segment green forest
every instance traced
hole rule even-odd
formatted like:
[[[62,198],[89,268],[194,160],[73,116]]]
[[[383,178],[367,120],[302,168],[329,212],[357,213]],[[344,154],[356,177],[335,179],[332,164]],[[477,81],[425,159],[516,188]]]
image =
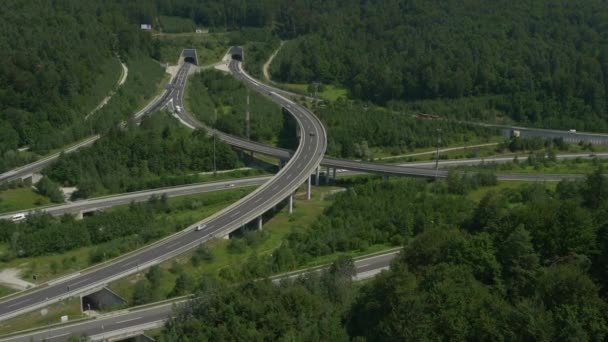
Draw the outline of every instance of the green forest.
[[[236,151],[200,130],[187,130],[166,112],[157,113],[137,126],[130,122],[124,127],[116,126],[158,92],[165,73],[159,61],[173,61],[176,47],[191,42],[187,33],[179,40],[161,41],[138,26],[150,22],[165,32],[190,32],[200,27],[223,36],[196,42],[205,49],[204,60],[213,61],[232,44],[246,46],[245,68],[258,79],[265,59],[284,41],[270,69],[274,81],[303,88],[317,82],[347,90],[347,98],[317,102],[299,98],[318,115],[328,129],[328,154],[340,157],[374,159],[372,148],[396,154],[417,148],[488,141],[498,133],[465,121],[497,122],[582,131],[608,131],[608,7],[605,0],[455,0],[435,1],[403,0],[162,0],[140,1],[118,0],[4,0],[0,20],[0,172],[28,162],[95,133],[104,135],[92,147],[60,156],[37,185],[37,192],[56,204],[64,200],[58,186],[77,186],[72,199],[192,182],[203,172],[241,167]],[[334,184],[345,188],[312,224],[293,228],[275,251],[254,251],[246,261],[218,271],[217,275],[198,279],[181,271],[168,298],[186,294],[195,288],[195,300],[178,310],[158,337],[160,341],[254,340],[357,341],[450,340],[607,341],[608,335],[608,175],[600,162],[585,178],[549,183],[504,184],[489,172],[451,173],[443,181],[366,177],[339,180]],[[0,261],[55,255],[88,247],[85,265],[99,263],[183,229],[206,211],[240,199],[250,190],[237,190],[172,205],[165,197],[114,209],[83,220],[32,213],[22,224],[0,219]],[[204,123],[232,135],[246,136],[245,114],[250,93],[251,139],[294,149],[295,122],[281,108],[228,75],[211,69],[191,76],[186,96],[188,110]],[[366,282],[353,284],[354,264],[346,255],[402,246],[403,250],[388,270]],[[556,150],[568,150],[563,141],[512,138],[496,146],[498,151],[536,150],[524,165],[540,169],[554,164]],[[136,282],[131,304],[143,304],[165,298],[160,292],[161,269],[155,266]],[[273,284],[267,277],[339,255],[327,272]],[[263,232],[247,232],[227,244],[228,253],[239,254],[270,236]],[[63,262],[50,264],[52,275],[81,266],[62,254]],[[195,264],[214,258],[211,250],[202,245],[188,262]],[[87,120],[86,115],[112,90],[117,96]],[[116,90],[121,61],[129,66],[128,82]],[[32,185],[21,181],[4,187]]]
[[[309,83],[315,81],[331,84],[339,84],[347,88],[353,97],[383,104],[399,101],[415,102],[426,100],[473,102],[477,104],[476,116],[468,117],[464,111],[452,110],[438,105],[434,114],[461,119],[489,120],[493,111],[516,122],[537,126],[605,132],[608,128],[608,42],[604,37],[608,36],[608,8],[603,1],[482,1],[478,0],[431,2],[393,0],[379,2],[331,1],[313,7],[315,11],[327,10],[326,15],[301,17],[310,19],[310,30],[285,44],[271,66],[271,73],[277,80],[290,83]]]
[[[252,140],[273,143],[277,141],[278,135],[284,125],[285,118],[281,108],[268,99],[254,91],[250,91],[246,86],[231,76],[215,70],[209,70],[193,76],[189,82],[188,95],[188,101],[195,116],[207,125],[223,132],[239,136],[246,137],[246,124],[247,96],[249,95],[250,102],[249,106],[250,112],[250,136]]]
[[[197,24],[216,29],[239,29],[245,27],[268,28],[281,39],[288,40],[271,66],[271,74],[279,81],[293,83],[319,82],[344,86],[354,98],[385,104],[404,101],[418,107],[434,108],[436,114],[448,117],[489,120],[495,113],[517,122],[538,126],[606,132],[608,85],[608,42],[604,39],[608,34],[608,8],[602,0],[575,2],[566,0],[516,1],[487,1],[479,0],[428,2],[409,0],[368,1],[265,0],[228,2],[215,0],[200,2],[186,0],[158,1],[154,10],[164,14],[191,18]],[[475,109],[463,111],[452,105],[453,100]]]
[[[3,2],[3,10],[0,14],[0,59],[4,62],[0,66],[0,171],[31,161],[39,155],[87,136],[100,125],[85,122],[84,118],[114,87],[121,73],[118,58],[129,65],[143,59],[152,52],[152,40],[148,34],[143,34],[133,22],[129,8],[121,1],[85,1],[69,0],[53,2],[8,0]],[[116,113],[112,112],[113,116],[104,118],[107,128],[115,117]],[[31,150],[26,153],[15,151],[27,145]],[[124,118],[125,113],[120,112],[120,119]],[[99,117],[105,113],[96,113]],[[147,74],[145,80],[150,80]]]
[[[485,142],[500,133],[494,130],[484,127],[441,120],[423,120],[378,106],[366,105],[362,103],[340,99],[327,105],[314,107],[314,111],[322,121],[328,132],[328,142],[327,153],[333,156],[342,157],[373,158],[369,148],[380,148],[396,154],[417,148],[436,147],[440,138],[439,146],[446,146],[458,144],[462,145],[473,142]]]
[[[183,127],[166,113],[162,112],[143,121],[141,127],[124,130],[117,128],[113,129],[92,146],[77,153],[61,155],[44,173],[59,184],[79,187],[73,198],[86,198],[96,194],[115,193],[138,190],[146,184],[165,185],[176,185],[175,183],[163,184],[163,179],[169,176],[184,176],[214,170],[213,149],[213,139],[207,136],[206,132],[198,130],[191,131]],[[215,142],[217,170],[234,169],[240,166],[236,153],[227,145],[218,140]]]
[[[555,188],[535,183],[484,192],[480,200],[472,200],[468,193],[494,183],[490,177],[452,175],[447,181],[431,184],[416,180],[375,180],[357,181],[345,192],[340,194],[317,222],[303,231],[294,232],[271,256],[258,256],[255,261],[238,267],[243,284],[224,287],[222,278],[199,280],[197,300],[177,313],[162,334],[162,341],[189,340],[232,340],[245,336],[249,340],[368,340],[372,341],[413,340],[550,340],[603,341],[608,335],[608,274],[604,266],[608,257],[608,226],[606,222],[608,203],[608,179],[600,169],[579,181],[562,181]],[[403,245],[404,249],[389,271],[362,285],[351,284],[352,262],[343,258],[332,266],[327,274],[282,282],[279,286],[263,281],[249,281],[277,272],[296,268],[310,257],[367,248],[373,244]]]

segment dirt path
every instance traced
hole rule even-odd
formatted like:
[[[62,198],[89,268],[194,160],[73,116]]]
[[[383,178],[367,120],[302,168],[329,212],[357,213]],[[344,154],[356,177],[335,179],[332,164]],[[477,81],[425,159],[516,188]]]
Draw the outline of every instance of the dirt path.
[[[275,57],[278,53],[282,47],[284,43],[284,41],[281,41],[280,45],[277,49],[277,50],[273,52],[273,53],[266,62],[263,66],[263,74],[266,81],[270,81],[269,67]]]
[[[0,271],[0,284],[4,285],[11,288],[18,290],[23,290],[36,285],[19,278],[20,270],[13,268],[7,268]]]
[[[128,74],[128,68],[126,64],[124,64],[121,60],[122,71],[123,69],[121,77],[118,83],[118,85],[119,87],[123,85],[126,81]]]
[[[117,91],[113,90],[98,104],[98,106],[93,109],[90,113],[85,116],[85,120],[102,108],[106,105],[116,92]],[[128,74],[128,68],[126,64],[124,64],[121,60],[121,65],[122,69],[121,76],[118,81],[117,84],[117,88],[123,85],[126,81]]]
[[[460,150],[479,147],[494,146],[499,144],[497,143],[485,143],[487,144],[483,144],[464,146],[453,147],[440,149],[439,148],[439,152],[442,153],[456,150]],[[432,150],[434,151],[421,152],[409,154],[400,155],[378,158],[376,159],[378,160],[387,160],[407,157],[411,157],[424,155],[435,154],[437,150]]]

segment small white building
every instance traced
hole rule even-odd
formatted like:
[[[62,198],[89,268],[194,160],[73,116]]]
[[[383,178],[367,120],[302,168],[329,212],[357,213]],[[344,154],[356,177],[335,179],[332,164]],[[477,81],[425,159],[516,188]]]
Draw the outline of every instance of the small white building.
[[[152,25],[150,24],[141,24],[141,29],[144,30],[152,30]]]

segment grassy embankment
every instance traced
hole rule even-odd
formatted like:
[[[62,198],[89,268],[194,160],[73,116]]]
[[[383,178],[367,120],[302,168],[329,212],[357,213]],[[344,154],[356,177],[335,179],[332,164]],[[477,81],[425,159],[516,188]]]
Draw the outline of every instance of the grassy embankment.
[[[219,62],[229,48],[229,35],[226,33],[199,33],[184,33],[180,34],[165,34],[154,36],[160,43],[160,61],[172,65],[177,64],[181,53],[183,49],[188,48],[196,49],[199,63],[201,66]]]
[[[236,269],[250,258],[260,255],[270,254],[283,243],[290,232],[305,229],[319,218],[323,213],[333,202],[332,193],[342,189],[332,186],[324,186],[314,190],[311,202],[304,199],[305,193],[303,188],[299,190],[295,204],[294,213],[290,216],[285,208],[275,213],[271,219],[265,223],[263,232],[252,233],[266,235],[250,246],[245,241],[242,249],[236,254],[230,247],[231,241],[225,240],[212,240],[207,244],[212,255],[212,260],[200,262],[197,266],[193,266],[192,259],[196,251],[188,252],[170,261],[161,264],[162,274],[159,292],[163,298],[167,297],[172,290],[177,276],[171,271],[176,268],[180,268],[193,279],[203,277],[217,277],[220,273]],[[52,305],[48,309],[52,315],[42,315],[38,312],[28,314],[0,324],[0,334],[57,322],[60,315],[68,314],[72,318],[80,317],[77,301]],[[352,256],[359,256],[391,248],[387,245],[371,245],[367,249],[354,251],[346,253],[336,253],[313,259],[303,265],[299,265],[297,269],[302,269],[328,263],[336,259],[339,255],[344,254]],[[111,288],[128,300],[132,298],[134,285],[140,280],[145,278],[145,271],[111,284]],[[468,197],[475,201],[479,201],[488,191],[516,188],[525,182],[500,182],[495,186],[481,188],[471,192]],[[250,236],[236,238],[242,240],[255,239]],[[190,290],[197,284],[189,283]],[[555,187],[553,183],[544,186]]]
[[[207,193],[167,199],[171,209],[169,213],[159,213],[155,215],[155,220],[172,227],[179,227],[190,224],[203,219],[228,206],[252,191],[252,188],[242,188],[211,193]],[[76,249],[65,253],[23,258],[17,258],[7,262],[0,262],[0,269],[11,268],[19,268],[24,279],[31,279],[31,274],[36,274],[39,282],[55,279],[67,274],[72,273],[93,265],[90,261],[92,252],[104,246],[96,245]],[[106,212],[111,213],[126,209],[127,205],[110,208]],[[104,245],[111,246],[116,241],[110,241]],[[2,249],[7,246],[0,246]]]
[[[126,81],[106,105],[102,108],[84,124],[92,127],[96,127],[98,131],[102,131],[129,117],[143,107],[158,94],[162,91],[164,84],[168,81],[168,77],[158,63],[148,57],[136,56],[128,60],[129,73]],[[7,212],[43,206],[50,203],[47,199],[37,194],[33,189],[27,188],[0,191],[0,212]],[[118,75],[114,75],[112,79],[108,78],[105,82],[109,84],[109,80],[113,80],[112,86],[116,86],[116,81],[120,74],[120,63],[118,63]],[[78,142],[50,151],[49,155],[59,152],[78,143]],[[92,109],[97,105],[92,103]],[[102,88],[97,84],[95,88]]]

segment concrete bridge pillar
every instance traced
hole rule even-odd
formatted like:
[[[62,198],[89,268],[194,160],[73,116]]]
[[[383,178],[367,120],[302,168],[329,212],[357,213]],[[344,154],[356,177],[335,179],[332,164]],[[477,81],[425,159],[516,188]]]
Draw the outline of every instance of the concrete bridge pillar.
[[[333,179],[335,182],[336,178],[336,175],[337,171],[335,170],[337,170],[334,166],[333,171]]]
[[[259,217],[258,215],[257,222],[257,229],[261,231],[263,227],[263,219],[261,214]]]
[[[309,176],[307,180],[307,200],[310,200],[311,198],[311,176]]]
[[[320,166],[317,166],[316,171],[315,181],[315,185],[318,186],[320,185]]]
[[[294,193],[290,194],[288,199],[289,201],[289,214],[292,214],[293,212],[293,204],[294,194],[292,194]]]
[[[330,181],[330,167],[326,167],[325,180],[325,184],[328,185],[329,185]]]

